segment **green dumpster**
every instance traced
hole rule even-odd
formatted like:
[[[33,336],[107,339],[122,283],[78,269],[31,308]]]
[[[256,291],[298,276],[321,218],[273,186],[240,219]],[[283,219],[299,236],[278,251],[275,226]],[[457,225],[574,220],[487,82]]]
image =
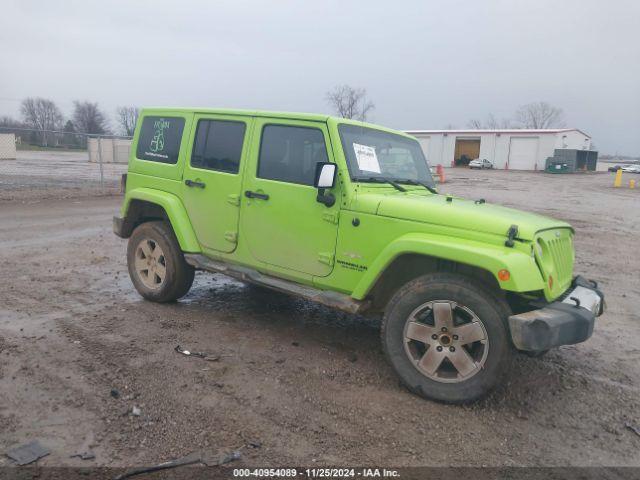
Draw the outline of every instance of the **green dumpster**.
[[[567,163],[561,162],[550,162],[547,166],[547,172],[552,173],[569,173],[569,168]]]

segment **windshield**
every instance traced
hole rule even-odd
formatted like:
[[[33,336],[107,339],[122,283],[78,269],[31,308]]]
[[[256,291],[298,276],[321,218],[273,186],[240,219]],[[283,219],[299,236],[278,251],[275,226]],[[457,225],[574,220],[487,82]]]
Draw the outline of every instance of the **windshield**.
[[[420,146],[416,140],[400,135],[360,126],[347,124],[342,124],[338,127],[349,170],[352,180],[357,181],[375,181],[379,179],[391,180],[396,182],[421,183],[431,186],[435,185],[427,162]]]

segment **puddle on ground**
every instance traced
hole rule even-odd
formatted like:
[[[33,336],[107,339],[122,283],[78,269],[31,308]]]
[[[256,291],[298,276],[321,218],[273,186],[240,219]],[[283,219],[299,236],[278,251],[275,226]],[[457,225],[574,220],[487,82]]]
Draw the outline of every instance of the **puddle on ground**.
[[[338,311],[317,303],[264,288],[242,283],[222,275],[212,274],[198,274],[191,290],[187,296],[180,300],[181,304],[188,305],[190,308],[223,312],[227,314],[249,315],[258,316],[267,315],[276,320],[291,321],[292,319],[305,325],[331,326],[345,328],[379,328],[380,320]]]

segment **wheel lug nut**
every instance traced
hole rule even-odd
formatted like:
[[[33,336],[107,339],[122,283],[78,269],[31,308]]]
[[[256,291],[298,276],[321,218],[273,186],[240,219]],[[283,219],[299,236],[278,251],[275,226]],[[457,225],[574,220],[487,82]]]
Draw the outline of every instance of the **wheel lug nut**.
[[[443,350],[442,346],[437,346],[436,348],[438,352],[441,352]]]
[[[446,332],[447,330],[447,328],[446,327],[442,327],[441,330],[442,332]]]
[[[459,337],[457,335],[453,335],[453,340],[458,340]]]
[[[432,339],[436,340],[438,337],[438,335],[437,334],[433,334],[432,337]]]
[[[449,348],[450,352],[455,352],[455,347],[452,346]]]

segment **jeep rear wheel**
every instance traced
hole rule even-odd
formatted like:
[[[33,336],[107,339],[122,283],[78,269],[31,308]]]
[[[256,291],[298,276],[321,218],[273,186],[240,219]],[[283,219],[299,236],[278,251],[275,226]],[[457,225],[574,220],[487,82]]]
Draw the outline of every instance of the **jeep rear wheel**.
[[[134,230],[129,240],[127,251],[128,268],[131,280],[139,293],[146,299],[157,302],[169,302],[179,299],[187,293],[192,285],[194,278],[194,268],[187,264],[171,227],[164,222],[158,221],[142,223]]]
[[[164,252],[158,243],[148,238],[143,238],[135,248],[134,259],[134,267],[137,275],[146,288],[153,290],[159,289],[163,284],[166,277],[166,258]]]
[[[485,395],[500,382],[507,371],[512,359],[512,349],[506,323],[506,307],[492,294],[465,277],[447,273],[439,273],[424,276],[410,282],[399,290],[390,301],[385,312],[382,329],[383,347],[390,362],[404,384],[413,392],[426,398],[453,403],[461,403],[473,401]]]

